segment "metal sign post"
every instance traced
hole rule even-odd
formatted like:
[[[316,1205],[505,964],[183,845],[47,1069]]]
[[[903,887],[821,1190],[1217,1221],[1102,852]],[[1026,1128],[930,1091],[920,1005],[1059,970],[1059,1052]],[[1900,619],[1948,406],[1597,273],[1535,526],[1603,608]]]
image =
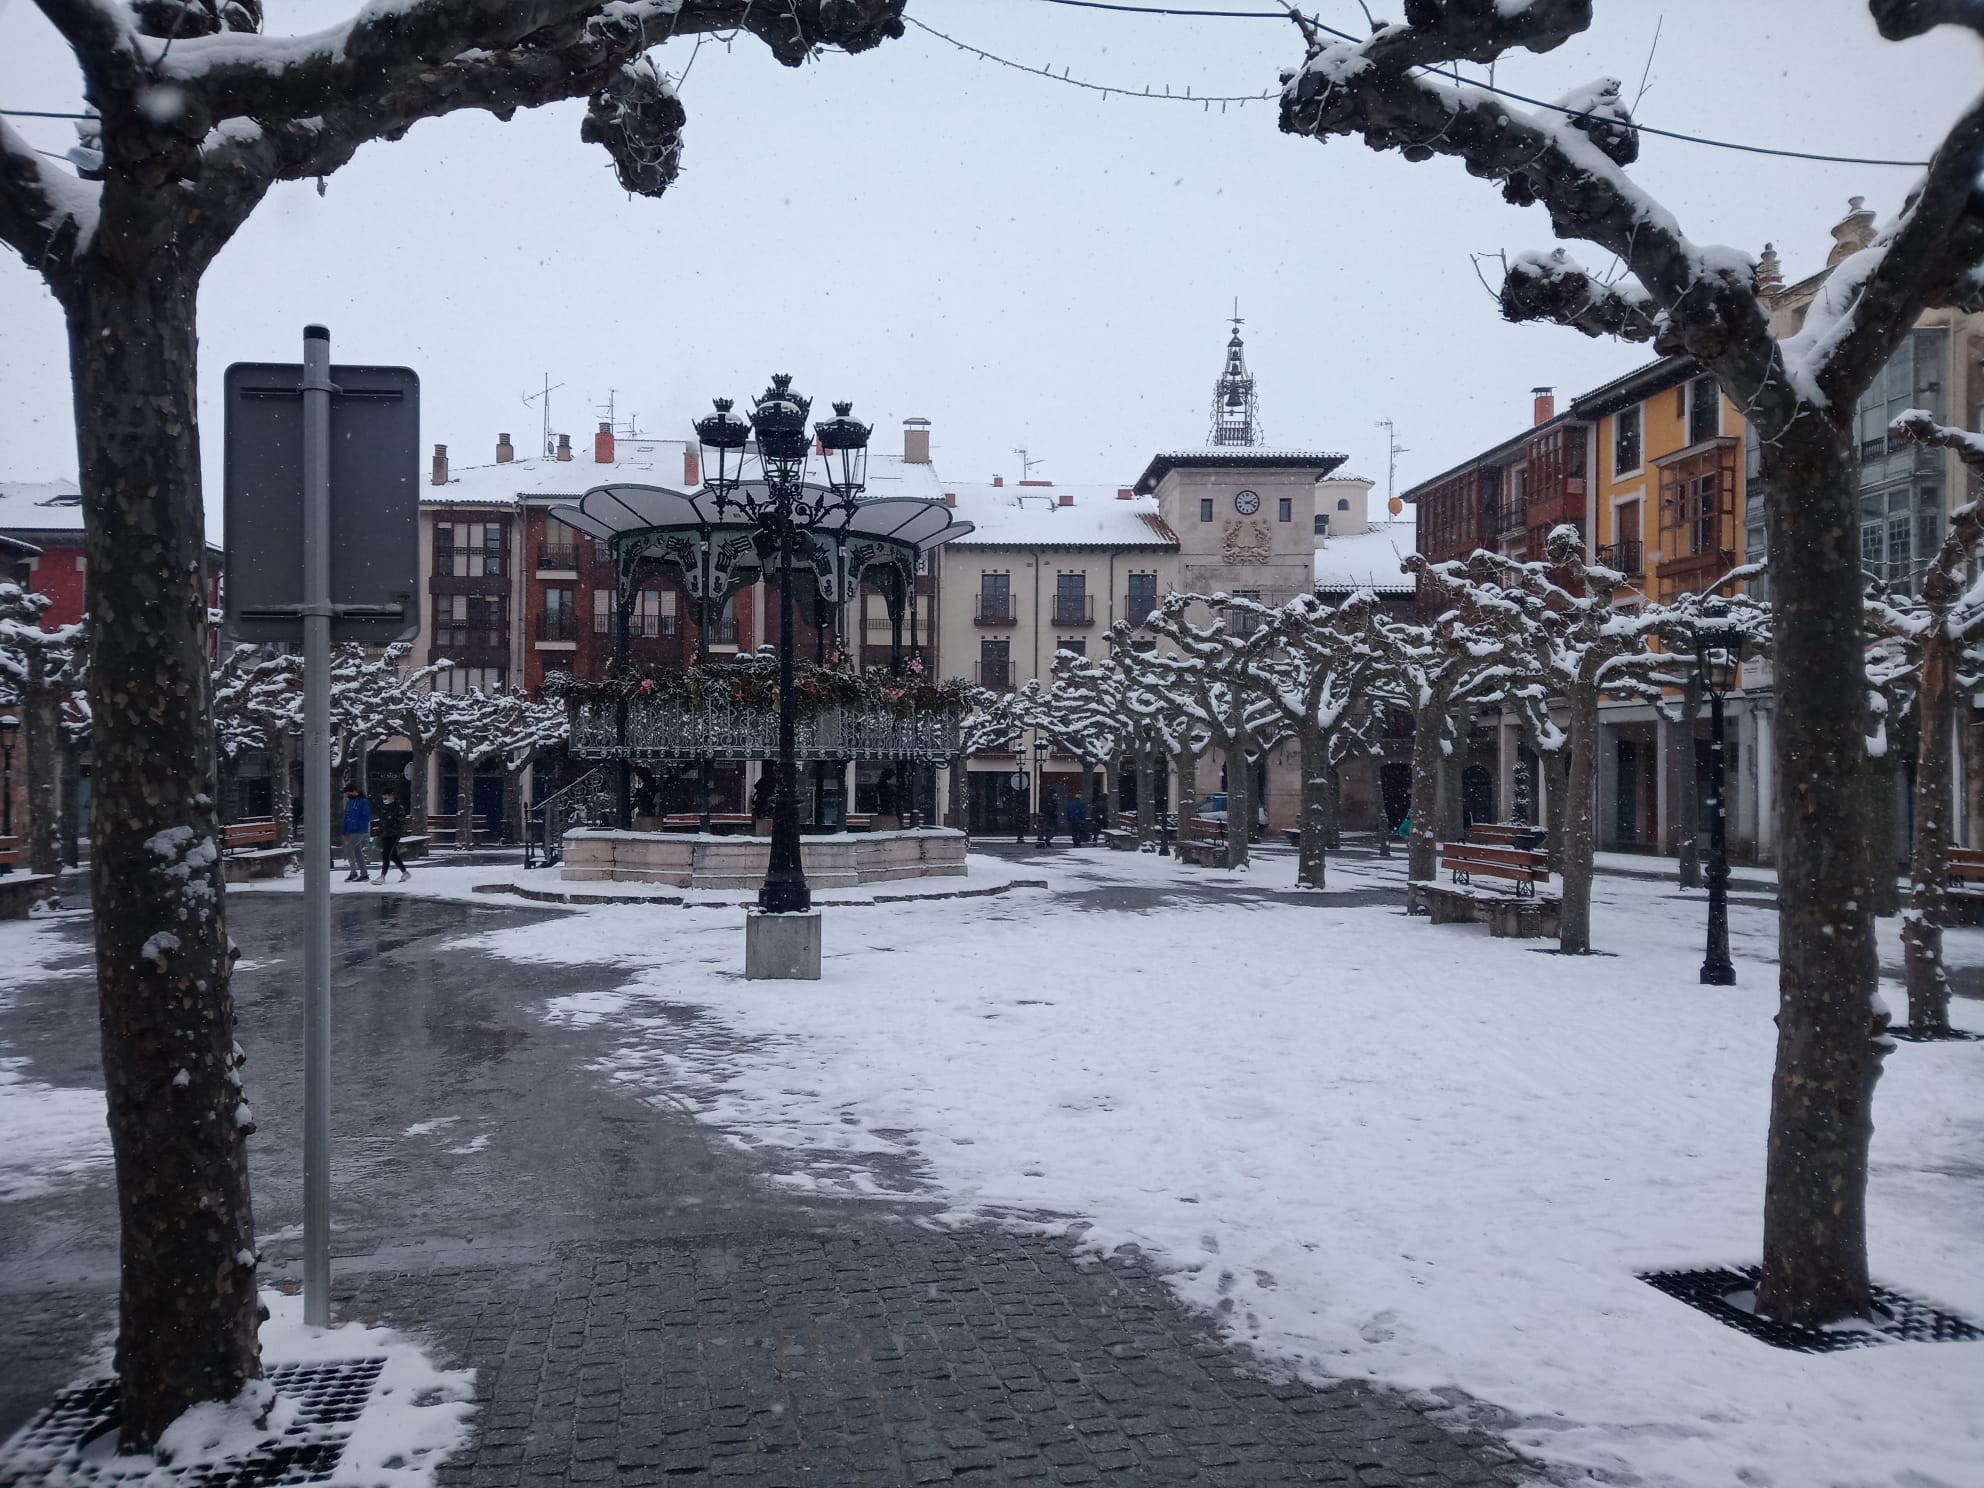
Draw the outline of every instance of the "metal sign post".
[[[304,1311],[307,1326],[328,1327],[330,1195],[329,1174],[330,1070],[330,845],[335,839],[330,817],[337,804],[331,790],[330,685],[330,423],[329,332],[322,326],[305,327],[302,390],[303,442],[303,601],[301,619],[304,652],[306,824],[315,819],[305,850]]]
[[[330,655],[333,639],[381,645],[417,635],[418,379],[408,368],[331,367],[328,329],[309,325],[304,331],[302,365],[238,364],[228,370],[225,476],[227,632],[233,640],[301,643],[304,665],[305,884],[304,975],[304,1319],[309,1326],[329,1326],[330,1240],[330,875],[339,822],[331,772]]]

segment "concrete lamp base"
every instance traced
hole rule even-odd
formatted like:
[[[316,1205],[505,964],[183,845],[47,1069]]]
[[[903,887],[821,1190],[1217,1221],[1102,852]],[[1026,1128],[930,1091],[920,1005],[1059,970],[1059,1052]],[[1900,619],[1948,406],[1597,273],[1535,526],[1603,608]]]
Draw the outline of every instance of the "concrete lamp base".
[[[747,912],[746,957],[746,979],[820,979],[822,944],[821,916],[819,910],[786,914],[768,914],[754,909]]]

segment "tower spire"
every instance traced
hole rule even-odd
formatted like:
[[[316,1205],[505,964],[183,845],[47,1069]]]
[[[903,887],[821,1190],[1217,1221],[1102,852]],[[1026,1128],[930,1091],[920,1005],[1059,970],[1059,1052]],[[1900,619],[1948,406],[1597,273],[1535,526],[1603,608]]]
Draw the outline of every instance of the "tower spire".
[[[1264,442],[1260,424],[1255,380],[1246,365],[1240,326],[1245,323],[1240,316],[1236,297],[1231,321],[1232,331],[1227,345],[1224,369],[1215,387],[1209,442],[1213,446],[1258,446]]]

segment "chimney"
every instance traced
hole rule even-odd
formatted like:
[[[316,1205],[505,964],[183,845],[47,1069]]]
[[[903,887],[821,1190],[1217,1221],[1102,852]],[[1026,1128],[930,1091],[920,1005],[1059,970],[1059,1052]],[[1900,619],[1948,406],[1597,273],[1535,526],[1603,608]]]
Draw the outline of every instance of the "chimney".
[[[703,484],[700,469],[700,456],[698,448],[691,446],[684,449],[683,466],[683,479],[685,487],[692,490],[698,488]]]
[[[1773,244],[1767,243],[1759,260],[1757,271],[1757,292],[1767,298],[1781,291],[1784,284],[1780,261]]]
[[[955,508],[957,503],[956,493],[952,492],[944,492],[943,499],[947,507]]]
[[[496,447],[496,463],[513,463],[515,456],[514,449],[509,432],[501,432]]]
[[[1059,499],[1058,504],[1062,507],[1071,507],[1074,503],[1074,497],[1072,493],[1064,492],[1059,494]]]
[[[437,443],[434,447],[434,453],[432,463],[431,483],[436,486],[445,486],[449,480],[449,466],[446,445]]]
[[[995,474],[992,481],[992,484],[995,488],[1004,486],[1003,476]]]
[[[605,464],[613,464],[615,459],[615,440],[611,425],[607,422],[601,422],[595,435],[594,458],[596,463]]]
[[[905,463],[931,464],[930,447],[930,420],[923,418],[914,417],[905,419],[903,433],[903,459]]]
[[[1835,243],[1828,256],[1827,268],[1835,267],[1846,258],[1870,245],[1875,237],[1875,213],[1864,207],[1864,198],[1859,196],[1849,198],[1848,214],[1830,230]]]
[[[1541,425],[1551,420],[1556,412],[1553,388],[1545,386],[1532,388],[1533,404],[1533,425]]]
[[[569,434],[560,433],[557,438],[556,459],[562,462],[569,462],[574,458]]]
[[[1134,493],[1133,488],[1119,488],[1117,494],[1117,499],[1125,501],[1133,499]]]

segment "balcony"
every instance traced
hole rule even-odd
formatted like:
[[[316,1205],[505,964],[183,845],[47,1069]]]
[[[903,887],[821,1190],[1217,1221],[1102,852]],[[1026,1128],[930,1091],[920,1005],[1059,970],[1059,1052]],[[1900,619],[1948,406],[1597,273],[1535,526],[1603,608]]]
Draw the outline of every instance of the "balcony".
[[[1012,626],[1017,624],[1017,617],[1011,594],[981,593],[977,598],[974,620],[977,626]]]
[[[536,642],[576,642],[579,635],[578,614],[568,609],[554,609],[541,612],[536,616],[534,630]]]
[[[540,544],[537,549],[536,569],[540,571],[556,571],[577,573],[580,550],[577,545],[561,544]]]
[[[1012,665],[1010,661],[981,661],[976,666],[975,678],[979,686],[995,692],[1012,692],[1014,688]]]
[[[1133,591],[1125,597],[1124,618],[1132,625],[1138,627],[1143,626],[1149,614],[1157,609],[1160,602],[1155,591]]]
[[[1504,538],[1522,535],[1528,530],[1527,503],[1521,499],[1502,503],[1497,510],[1493,524],[1496,534]]]
[[[1057,594],[1054,598],[1052,612],[1052,624],[1058,628],[1087,627],[1094,625],[1092,598],[1086,595],[1065,595]]]
[[[669,637],[678,634],[679,619],[675,614],[634,612],[628,616],[628,633],[631,638]],[[610,612],[595,612],[592,618],[592,632],[598,636],[611,636],[613,632],[613,619]]]
[[[1581,477],[1571,477],[1558,482],[1542,491],[1531,491],[1525,499],[1524,525],[1530,527],[1553,527],[1561,523],[1582,523],[1585,515],[1585,483]]]
[[[1643,545],[1638,539],[1600,547],[1597,551],[1598,562],[1630,577],[1637,577],[1643,573]]]
[[[434,627],[432,645],[434,653],[457,659],[491,653],[506,656],[509,648],[507,633],[501,629],[444,625]]]
[[[737,619],[733,616],[725,616],[712,620],[706,628],[705,635],[708,644],[714,646],[726,645],[733,646],[739,644],[739,628]]]

